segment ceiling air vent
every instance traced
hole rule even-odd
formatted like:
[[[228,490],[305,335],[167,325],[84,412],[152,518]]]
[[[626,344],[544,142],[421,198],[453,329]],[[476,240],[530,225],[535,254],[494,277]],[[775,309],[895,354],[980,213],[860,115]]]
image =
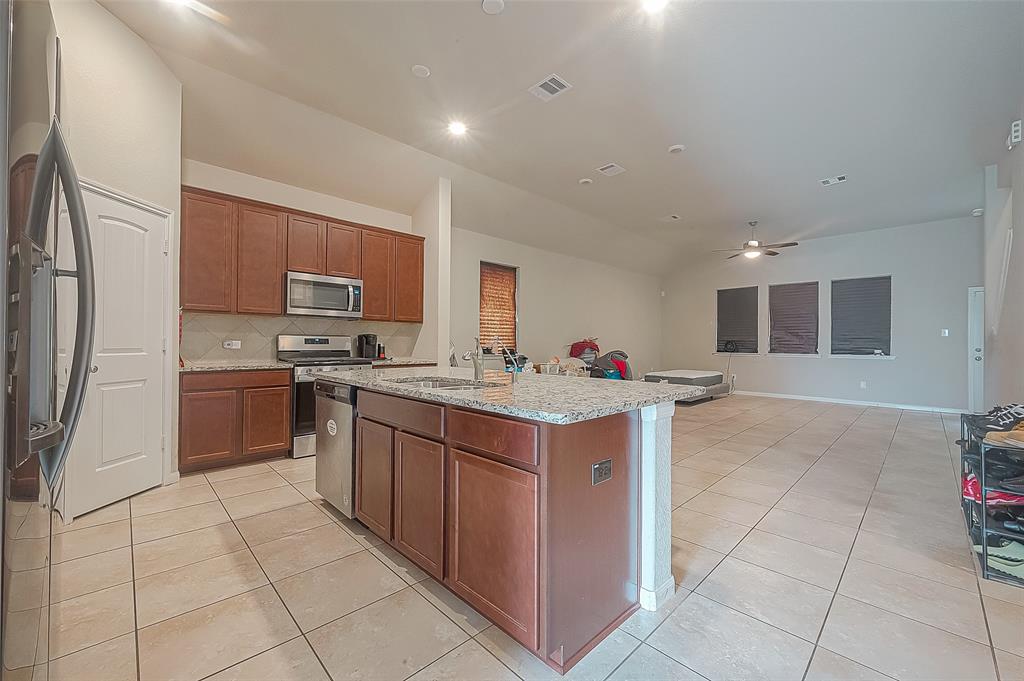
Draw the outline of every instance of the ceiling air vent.
[[[819,181],[821,185],[826,187],[841,183],[847,182],[847,175],[840,175],[834,177],[828,178],[824,178]]]
[[[595,169],[606,176],[611,177],[626,172],[625,168],[615,163],[609,163]]]
[[[529,89],[529,92],[540,99],[546,102],[572,88],[573,86],[556,74],[551,74],[547,79],[535,85]]]

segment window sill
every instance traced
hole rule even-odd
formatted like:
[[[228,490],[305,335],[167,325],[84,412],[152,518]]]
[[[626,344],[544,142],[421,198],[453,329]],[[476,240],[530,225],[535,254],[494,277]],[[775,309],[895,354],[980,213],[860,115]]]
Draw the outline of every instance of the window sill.
[[[771,352],[767,355],[772,357],[793,358],[814,358],[819,359],[823,356],[819,353],[782,353],[778,352],[772,353]]]
[[[829,354],[828,359],[842,359],[865,360],[875,360],[886,361],[895,360],[897,356],[891,355],[856,355],[834,354]]]
[[[716,351],[712,353],[715,356],[731,356],[750,357],[765,356],[765,353],[735,352],[718,352]]]

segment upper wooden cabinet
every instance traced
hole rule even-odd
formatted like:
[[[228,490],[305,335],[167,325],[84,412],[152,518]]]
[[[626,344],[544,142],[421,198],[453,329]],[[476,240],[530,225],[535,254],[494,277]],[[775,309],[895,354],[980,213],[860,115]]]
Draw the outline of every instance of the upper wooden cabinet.
[[[183,309],[216,312],[235,312],[236,282],[235,202],[205,195],[182,192],[182,207],[180,261],[180,302]]]
[[[362,270],[363,292],[362,298],[363,312],[363,319],[379,321],[394,321],[395,268],[396,238],[389,235],[372,232],[365,232],[362,237]]]
[[[181,306],[184,310],[254,314],[283,314],[286,272],[291,271],[363,280],[363,318],[372,321],[423,322],[424,240],[420,237],[293,211],[283,207],[183,186],[182,201],[180,279]]]
[[[237,295],[236,312],[244,313],[281,314],[283,307],[285,240],[284,218],[280,212],[239,203],[237,210]]]
[[[290,214],[287,219],[287,270],[292,271],[320,274],[325,274],[326,238],[326,222],[319,220],[298,215]]]
[[[395,259],[394,321],[406,322],[423,322],[424,247],[423,241],[398,237],[396,241]]]
[[[327,223],[326,265],[326,275],[352,278],[359,278],[361,270],[361,240],[362,230],[346,225]]]

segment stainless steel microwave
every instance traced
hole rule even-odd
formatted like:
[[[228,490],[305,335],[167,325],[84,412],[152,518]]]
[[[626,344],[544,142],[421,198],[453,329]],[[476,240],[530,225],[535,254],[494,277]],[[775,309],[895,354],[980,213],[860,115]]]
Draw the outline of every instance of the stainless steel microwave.
[[[355,318],[362,318],[362,280],[288,271],[286,281],[286,314]]]

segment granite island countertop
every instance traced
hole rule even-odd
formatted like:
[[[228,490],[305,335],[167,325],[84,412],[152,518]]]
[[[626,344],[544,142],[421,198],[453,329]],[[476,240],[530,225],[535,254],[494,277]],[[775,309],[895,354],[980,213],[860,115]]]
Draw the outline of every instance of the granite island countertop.
[[[531,374],[520,374],[516,384],[510,382],[511,374],[499,371],[486,371],[484,380],[491,385],[465,390],[430,389],[401,382],[410,379],[436,377],[472,382],[473,369],[440,366],[419,368],[361,369],[332,374],[313,374],[317,379],[336,384],[347,385],[410,398],[459,406],[526,419],[558,424],[568,424],[594,419],[613,414],[637,410],[643,407],[695,397],[705,392],[704,387],[643,382]]]

